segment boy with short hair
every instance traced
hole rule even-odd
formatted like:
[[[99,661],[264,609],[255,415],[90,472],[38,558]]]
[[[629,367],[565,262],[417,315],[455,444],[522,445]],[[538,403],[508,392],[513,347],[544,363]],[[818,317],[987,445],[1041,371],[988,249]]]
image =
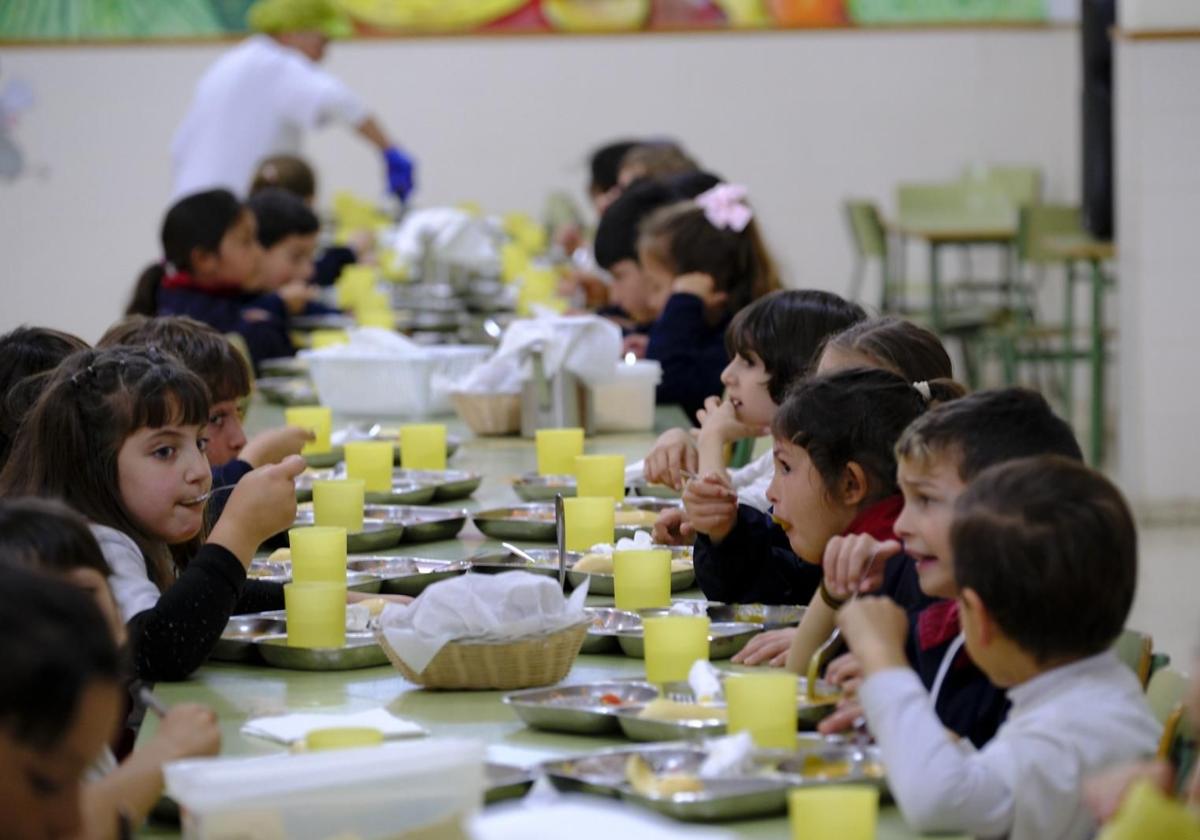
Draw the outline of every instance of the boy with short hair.
[[[1153,753],[1160,733],[1135,677],[1111,650],[1132,605],[1137,575],[1135,525],[1120,491],[1098,473],[1066,458],[1047,456],[1016,460],[987,469],[975,479],[955,504],[950,547],[967,652],[994,684],[1006,688],[1012,704],[1008,719],[980,752],[946,734],[924,685],[910,668],[903,647],[909,621],[900,606],[881,598],[860,599],[842,608],[837,621],[867,677],[858,693],[882,753],[891,790],[908,823],[918,831],[951,831],[1021,840],[1085,838],[1097,828],[1080,797],[1083,778],[1099,769]]]

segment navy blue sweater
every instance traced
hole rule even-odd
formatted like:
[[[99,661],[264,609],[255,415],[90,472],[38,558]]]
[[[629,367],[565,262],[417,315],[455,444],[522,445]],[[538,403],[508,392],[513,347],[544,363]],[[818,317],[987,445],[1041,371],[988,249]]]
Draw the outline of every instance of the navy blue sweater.
[[[808,604],[819,586],[822,576],[821,567],[804,561],[793,552],[783,529],[774,523],[768,515],[746,505],[738,505],[738,522],[723,541],[715,546],[706,534],[697,535],[694,546],[694,565],[699,585],[707,599],[736,604]]]
[[[704,304],[700,298],[692,294],[678,293],[670,297],[662,313],[650,328],[646,357],[659,362],[663,370],[663,378],[655,393],[659,404],[678,404],[694,424],[697,411],[703,407],[705,398],[722,393],[721,373],[729,361],[724,344],[724,334],[730,320],[728,316],[715,325],[710,325],[705,318]]]
[[[223,333],[238,333],[245,340],[256,368],[262,360],[295,355],[295,350],[288,335],[286,310],[282,300],[276,295],[249,296],[215,294],[192,288],[163,288],[158,291],[158,315],[186,315],[208,324]]]

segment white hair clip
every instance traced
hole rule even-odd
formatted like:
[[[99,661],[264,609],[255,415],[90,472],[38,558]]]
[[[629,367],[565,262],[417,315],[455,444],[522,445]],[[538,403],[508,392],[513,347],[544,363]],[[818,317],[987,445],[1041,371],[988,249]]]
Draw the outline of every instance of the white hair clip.
[[[923,398],[926,402],[930,402],[932,399],[931,387],[927,381],[918,381],[913,384],[913,386]]]

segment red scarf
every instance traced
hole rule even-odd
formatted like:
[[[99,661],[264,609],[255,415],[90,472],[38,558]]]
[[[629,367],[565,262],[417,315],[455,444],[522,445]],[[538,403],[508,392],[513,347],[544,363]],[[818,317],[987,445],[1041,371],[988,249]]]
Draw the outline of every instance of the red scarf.
[[[200,285],[189,272],[175,270],[174,272],[165,274],[159,286],[163,289],[175,289],[190,290],[221,297],[234,297],[244,294],[240,284],[223,281],[217,281],[209,285]]]
[[[918,615],[917,624],[918,645],[921,651],[926,651],[937,647],[951,640],[961,632],[958,604],[956,600],[943,600],[929,606]]]
[[[896,540],[894,525],[902,510],[904,502],[902,495],[894,495],[886,498],[861,511],[852,521],[842,535],[867,534],[879,541]]]

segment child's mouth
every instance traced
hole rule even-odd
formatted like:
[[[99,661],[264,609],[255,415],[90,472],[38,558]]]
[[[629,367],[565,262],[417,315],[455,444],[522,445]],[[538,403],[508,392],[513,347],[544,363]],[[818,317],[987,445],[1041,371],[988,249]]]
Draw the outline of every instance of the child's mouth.
[[[915,563],[916,569],[919,571],[930,568],[937,565],[939,559],[935,556],[918,554],[909,552]]]
[[[792,527],[790,522],[772,513],[771,518],[772,522],[779,526],[786,532]]]
[[[208,494],[206,493],[199,496],[180,501],[178,504],[185,507],[196,507],[201,505],[208,499]]]

